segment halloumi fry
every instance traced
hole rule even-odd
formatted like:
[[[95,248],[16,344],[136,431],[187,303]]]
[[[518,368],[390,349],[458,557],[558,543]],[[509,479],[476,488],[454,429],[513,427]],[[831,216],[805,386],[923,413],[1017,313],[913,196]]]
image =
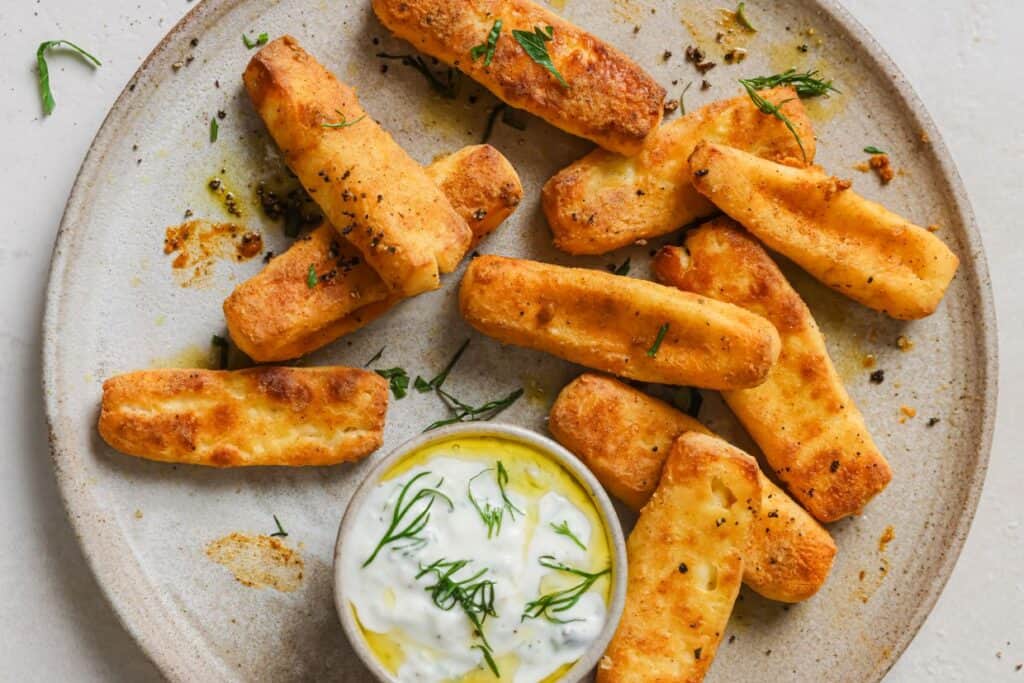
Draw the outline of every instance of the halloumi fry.
[[[780,165],[722,145],[703,143],[696,148],[688,163],[697,189],[772,249],[790,258],[822,283],[871,308],[899,319],[917,319],[933,314],[953,278],[959,261],[946,245],[933,234],[851,191],[849,181],[838,180],[816,167],[801,169]]]
[[[743,557],[760,502],[757,465],[751,457],[717,438],[691,432],[680,436],[673,444],[657,489],[642,511],[627,544],[629,572],[625,609],[617,630],[597,670],[597,683],[700,682],[710,667],[739,591],[744,563]]]
[[[238,286],[224,302],[224,313],[231,336],[240,349],[256,361],[268,362],[292,359],[311,352],[377,318],[405,297],[389,292],[377,273],[362,258],[358,250],[338,235],[332,226],[324,224],[296,242],[285,252],[274,258],[261,272]],[[473,230],[474,244],[492,231],[514,211],[522,196],[520,180],[508,160],[490,145],[476,145],[464,148],[429,165],[425,171]],[[309,287],[307,282],[310,265],[319,277],[316,287]]]
[[[874,443],[861,414],[845,388],[830,359],[824,338],[806,305],[762,247],[733,221],[723,218],[712,221],[687,235],[686,248],[665,247],[657,255],[654,269],[660,281],[738,305],[773,322],[782,339],[782,353],[763,384],[755,388],[723,392],[724,399],[761,448],[770,466],[793,496],[819,520],[829,522],[857,512],[891,480],[890,467]]]
[[[689,432],[712,434],[703,424],[674,408],[615,379],[586,372],[562,389],[551,409],[548,425],[553,436],[583,461],[608,491],[635,511],[639,511],[654,492],[673,441],[682,434]],[[744,558],[744,583],[764,597],[783,602],[798,602],[812,597],[828,578],[837,548],[830,534],[790,497],[759,471],[761,505]]]
[[[801,151],[793,135],[779,119],[761,113],[747,95],[715,102],[659,127],[636,156],[628,158],[599,148],[563,169],[546,182],[542,195],[542,207],[553,232],[555,247],[572,254],[602,254],[647,239],[670,233],[689,223],[717,212],[713,204],[694,188],[686,161],[700,140],[710,140],[745,150],[760,157],[791,165],[805,166]],[[785,102],[780,109],[792,122],[807,150],[808,159],[814,159],[815,141],[812,126],[801,101],[790,87],[760,92],[765,99],[774,104]]]
[[[359,460],[381,446],[387,403],[387,383],[374,372],[342,367],[293,368],[289,367],[258,367],[233,372],[195,369],[164,369],[133,372],[112,377],[104,383],[99,433],[110,446],[126,454],[157,461],[219,467],[328,465]]]
[[[494,256],[482,256],[471,262],[460,287],[460,309],[464,318],[478,330],[500,341],[543,351],[592,368],[643,381],[721,389],[756,386],[763,380],[778,354],[779,342],[775,329],[767,321],[740,308],[697,295],[689,295],[654,283],[593,270],[567,268],[538,262]]]
[[[650,132],[658,128],[663,112],[665,90],[637,64],[616,49],[530,0],[373,0],[373,9],[386,28],[427,54],[463,71],[511,106],[525,110],[570,133],[592,140],[600,146],[625,154],[637,153]],[[551,28],[550,35],[545,35],[544,48],[565,84],[525,51],[512,32],[523,31],[539,42],[539,32]],[[477,46],[486,45],[497,20],[502,23],[492,56],[472,54]]]
[[[470,229],[423,170],[362,108],[353,89],[340,82],[288,35],[268,43],[251,59],[243,77],[250,97],[291,168],[334,227],[358,248],[363,258],[375,269],[391,292],[410,296],[439,287],[439,274],[453,270],[467,251],[472,237]]]

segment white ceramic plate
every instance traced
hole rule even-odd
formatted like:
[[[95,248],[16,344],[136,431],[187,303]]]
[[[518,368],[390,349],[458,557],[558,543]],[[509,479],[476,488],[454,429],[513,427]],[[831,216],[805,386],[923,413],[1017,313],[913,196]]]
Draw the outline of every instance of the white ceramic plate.
[[[378,25],[367,0],[209,0],[196,7],[153,51],[114,106],[86,159],[68,204],[54,253],[44,327],[44,383],[56,472],[71,519],[89,562],[126,626],[167,676],[177,680],[366,680],[337,622],[330,595],[333,538],[350,493],[375,460],[335,468],[226,471],[164,465],[122,456],[105,447],[95,430],[102,380],[116,373],[166,363],[224,331],[220,303],[237,282],[259,270],[259,261],[219,263],[205,288],[181,288],[163,251],[164,227],[180,223],[187,207],[199,217],[229,219],[205,187],[209,177],[221,174],[242,198],[248,226],[262,230],[269,249],[280,251],[287,243],[279,227],[256,210],[247,186],[281,171],[271,143],[242,91],[240,75],[251,53],[241,42],[241,33],[292,34],[342,79],[358,87],[364,106],[421,162],[478,140],[494,98],[481,94],[474,106],[467,101],[478,88],[465,80],[457,104],[437,99],[418,74],[393,62],[385,75],[374,53],[409,51]],[[938,132],[905,81],[870,36],[831,0],[789,0],[746,4],[759,29],[741,66],[720,65],[707,75],[714,87],[687,93],[687,107],[738,94],[735,78],[777,72],[791,65],[820,67],[844,93],[811,106],[820,140],[818,162],[837,174],[854,177],[858,190],[923,224],[938,223],[941,235],[963,260],[959,273],[938,313],[908,325],[885,319],[793,273],[824,329],[835,360],[894,469],[894,482],[861,516],[831,526],[841,551],[828,585],[809,603],[785,608],[744,591],[709,680],[877,681],[917,631],[948,578],[968,529],[984,476],[994,415],[996,364],[994,317],[985,262],[964,191]],[[529,393],[500,419],[543,431],[547,406],[562,385],[580,369],[539,353],[506,347],[471,332],[456,313],[457,272],[439,290],[408,302],[371,326],[314,354],[307,363],[362,365],[382,346],[387,347],[378,367],[404,366],[412,373],[434,374],[467,336],[474,340],[448,383],[467,399],[484,401],[525,385]],[[561,13],[620,47],[648,68],[675,95],[698,74],[681,57],[686,45],[700,42],[717,62],[713,1],[563,0]],[[601,258],[578,259],[554,251],[538,204],[540,186],[554,171],[584,153],[589,145],[531,118],[524,132],[499,124],[491,141],[511,159],[525,182],[525,201],[514,216],[480,250],[598,268],[631,256],[634,277],[646,277],[649,245]],[[246,588],[203,554],[206,543],[234,531],[270,533],[276,513],[306,563],[302,587],[291,593]],[[390,406],[384,453],[446,414],[434,396],[415,394]],[[889,150],[902,174],[887,188],[852,169],[869,143]],[[701,418],[745,447],[751,445],[714,394],[708,391]],[[887,380],[872,385],[860,359],[874,353]],[[209,119],[218,109],[226,112],[216,145],[209,142]],[[916,407],[917,417],[900,424],[900,405]],[[878,539],[891,524],[896,538],[882,551]],[[900,334],[916,344],[904,354],[894,344]]]

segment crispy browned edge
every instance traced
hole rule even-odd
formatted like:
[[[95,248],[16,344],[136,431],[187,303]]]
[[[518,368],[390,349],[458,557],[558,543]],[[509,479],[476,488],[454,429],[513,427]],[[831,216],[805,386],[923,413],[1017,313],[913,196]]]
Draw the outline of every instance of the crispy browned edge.
[[[642,511],[628,541],[629,571],[626,605],[616,632],[598,667],[597,683],[699,683],[710,668],[739,592],[745,551],[761,498],[757,464],[750,456],[714,437],[688,431],[674,441],[657,489]],[[713,575],[700,565],[713,562]]]
[[[471,0],[374,0],[373,7],[381,22],[396,35],[412,43],[418,49],[465,72],[510,105],[531,112],[559,128],[625,154],[637,153],[649,134],[658,128],[663,112],[666,90],[625,54],[530,0],[499,0],[482,4]],[[553,26],[553,40],[547,44],[548,53],[570,87],[563,87],[555,77],[528,56],[513,37],[512,30],[534,31],[534,27]],[[471,48],[485,42],[496,18],[503,20],[503,29],[489,66],[470,57]]]
[[[591,373],[584,373],[564,387],[553,404],[548,418],[548,428],[556,440],[581,459],[610,493],[635,511],[639,511],[655,490],[672,442],[683,433],[694,432],[713,435],[703,424],[665,403],[610,377]],[[790,497],[762,474],[761,511],[751,537],[751,547],[745,555],[744,582],[764,597],[783,602],[800,602],[813,596],[827,580],[836,554],[836,546],[830,534]]]
[[[723,397],[764,452],[766,459],[788,490],[818,519],[827,523],[858,512],[891,481],[891,469],[872,439],[863,418],[833,366],[822,335],[808,307],[764,249],[731,219],[719,218],[686,235],[687,252],[675,247],[666,247],[656,256],[654,272],[662,282],[731,302],[766,317],[778,328],[782,342],[782,352],[765,383],[754,389],[723,392]],[[830,434],[834,437],[822,443],[821,436]],[[797,458],[809,460],[803,466]]]
[[[97,431],[110,446],[129,455],[153,460],[219,467],[262,465],[308,466],[337,464],[363,458],[381,446],[388,399],[387,384],[381,376],[365,370],[343,367],[296,368],[264,366],[232,371],[169,368],[128,372],[105,380]],[[316,422],[325,433],[343,431],[346,439],[333,449],[288,440],[289,446],[252,458],[237,445],[258,440],[263,448],[274,439],[261,440],[261,421],[252,419],[261,410],[273,412],[276,419],[290,420],[297,426]],[[202,442],[207,442],[206,452],[198,452]]]
[[[718,209],[694,187],[688,172],[687,158],[700,141],[711,139],[786,165],[803,166],[814,159],[816,148],[813,126],[802,103],[790,87],[762,91],[761,95],[769,102],[781,105],[780,110],[792,123],[804,145],[808,157],[805,161],[793,135],[779,119],[761,113],[746,95],[711,103],[662,126],[649,137],[642,150],[630,159],[603,149],[597,149],[559,171],[546,182],[542,191],[542,207],[553,233],[555,247],[572,254],[600,254],[672,232],[695,220],[712,215]],[[635,171],[626,178],[622,172],[624,166]]]
[[[339,237],[332,226],[325,224],[293,243],[286,252],[276,257],[259,273],[236,287],[222,305],[230,336],[243,352],[259,362],[281,361],[305,355],[373,321],[404,298],[390,293],[375,271],[360,259],[358,251]],[[434,162],[426,168],[427,175],[436,183],[473,231],[475,245],[494,230],[515,210],[522,198],[522,184],[512,164],[491,145],[475,145],[463,148]],[[307,274],[311,264],[319,276],[335,271],[336,277],[321,280],[315,288],[307,287]],[[294,319],[283,316],[298,309],[305,311]],[[341,268],[336,262],[351,262],[357,263]]]

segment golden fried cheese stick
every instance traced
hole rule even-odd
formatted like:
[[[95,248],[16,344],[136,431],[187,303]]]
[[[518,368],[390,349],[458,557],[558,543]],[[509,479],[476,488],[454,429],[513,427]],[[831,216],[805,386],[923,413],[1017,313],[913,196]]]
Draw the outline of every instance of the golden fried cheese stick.
[[[555,247],[572,254],[602,254],[647,239],[670,233],[698,219],[714,214],[718,209],[695,189],[691,181],[687,159],[701,140],[711,140],[745,150],[760,157],[791,165],[805,166],[800,148],[793,135],[778,118],[762,114],[747,95],[714,102],[660,127],[637,155],[629,158],[599,148],[563,169],[547,181],[543,189],[542,207],[553,232]],[[809,160],[814,158],[815,142],[812,126],[801,101],[790,87],[761,91],[765,99],[774,104],[784,102],[779,110],[790,119],[805,145]]]
[[[99,433],[110,446],[126,454],[157,461],[224,467],[280,465],[285,466],[328,465],[359,460],[381,446],[387,403],[387,383],[374,372],[342,367],[293,368],[289,367],[258,367],[233,372],[195,369],[164,369],[133,372],[112,377],[104,383]]]
[[[358,248],[363,258],[375,269],[390,291],[408,296],[439,287],[439,274],[452,271],[468,249],[472,236],[469,228],[422,169],[362,108],[353,90],[339,81],[288,35],[268,43],[250,61],[243,78],[250,97],[291,168],[335,228]]]
[[[685,249],[667,246],[657,255],[654,268],[660,282],[732,303],[771,320],[782,338],[782,353],[763,384],[751,389],[723,392],[723,397],[765,454],[767,461],[790,492],[816,518],[827,523],[858,512],[892,479],[889,465],[872,440],[860,411],[848,394],[829,357],[824,339],[808,308],[763,248],[734,222],[721,217],[688,234]]]
[[[779,339],[773,325],[741,308],[696,295],[679,296],[683,292],[653,283],[594,270],[567,268],[533,261],[483,255],[471,263],[460,286],[460,313],[474,328],[505,343],[536,349],[592,368],[643,381],[721,389],[755,386],[764,380],[778,353]]]
[[[397,36],[410,42],[418,49],[463,71],[511,106],[525,110],[570,133],[592,140],[599,145],[626,155],[638,152],[648,135],[659,127],[666,91],[638,65],[621,52],[530,0],[373,0],[373,8],[382,23]],[[565,83],[529,55],[512,32],[531,34],[526,40],[541,43]],[[481,44],[485,49],[493,29],[498,21],[502,22],[492,55],[474,49]]]
[[[635,511],[639,511],[653,494],[672,443],[679,435],[689,432],[712,434],[703,424],[667,404],[612,378],[586,372],[563,388],[551,409],[548,425],[553,436],[587,465],[605,488]],[[760,508],[745,557],[743,582],[764,597],[783,602],[798,602],[812,597],[828,578],[837,548],[830,534],[801,507],[759,471],[761,494]]]
[[[745,552],[760,502],[757,464],[751,457],[715,437],[689,432],[679,437],[672,446],[657,489],[643,509],[627,543],[629,570],[625,610],[613,639],[598,666],[597,683],[700,682],[710,667],[740,588]]]
[[[261,272],[238,286],[224,302],[224,313],[231,336],[240,349],[256,361],[267,362],[287,360],[309,353],[377,318],[405,297],[389,292],[377,273],[361,258],[361,254],[327,223],[295,242],[286,252],[274,258]],[[429,165],[425,170],[472,229],[475,243],[492,231],[514,211],[522,196],[520,180],[508,160],[490,145],[476,145],[464,148]],[[319,277],[316,286],[310,288],[307,281],[310,265]]]
[[[919,319],[934,312],[956,272],[959,260],[937,236],[849,190],[850,182],[831,177],[817,167],[799,169],[773,163],[736,149],[711,143],[701,143],[690,158],[689,167],[697,189],[769,247],[791,259],[822,283],[865,305],[899,319]]]

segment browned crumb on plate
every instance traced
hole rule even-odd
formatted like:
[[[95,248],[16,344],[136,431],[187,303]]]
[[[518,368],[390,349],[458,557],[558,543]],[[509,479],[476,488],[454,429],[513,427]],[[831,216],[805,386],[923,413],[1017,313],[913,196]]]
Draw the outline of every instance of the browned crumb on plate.
[[[169,227],[165,229],[164,254],[175,256],[172,262],[172,271],[180,286],[189,287],[206,284],[210,277],[216,260],[230,258],[239,261],[247,260],[262,253],[263,242],[261,234],[234,223],[217,223],[200,220],[191,220],[180,225]]]
[[[264,535],[252,536],[235,532],[213,541],[206,546],[205,552],[210,559],[231,571],[237,581],[246,586],[256,588],[268,587],[283,592],[293,592],[301,586],[304,575],[304,561],[297,551],[284,544],[280,539]]]
[[[874,154],[868,162],[870,168],[875,171],[882,184],[888,184],[895,176],[895,172],[891,166],[888,154]]]
[[[879,539],[878,546],[879,553],[885,552],[889,543],[895,539],[895,534],[893,526],[889,524],[885,529]]]

